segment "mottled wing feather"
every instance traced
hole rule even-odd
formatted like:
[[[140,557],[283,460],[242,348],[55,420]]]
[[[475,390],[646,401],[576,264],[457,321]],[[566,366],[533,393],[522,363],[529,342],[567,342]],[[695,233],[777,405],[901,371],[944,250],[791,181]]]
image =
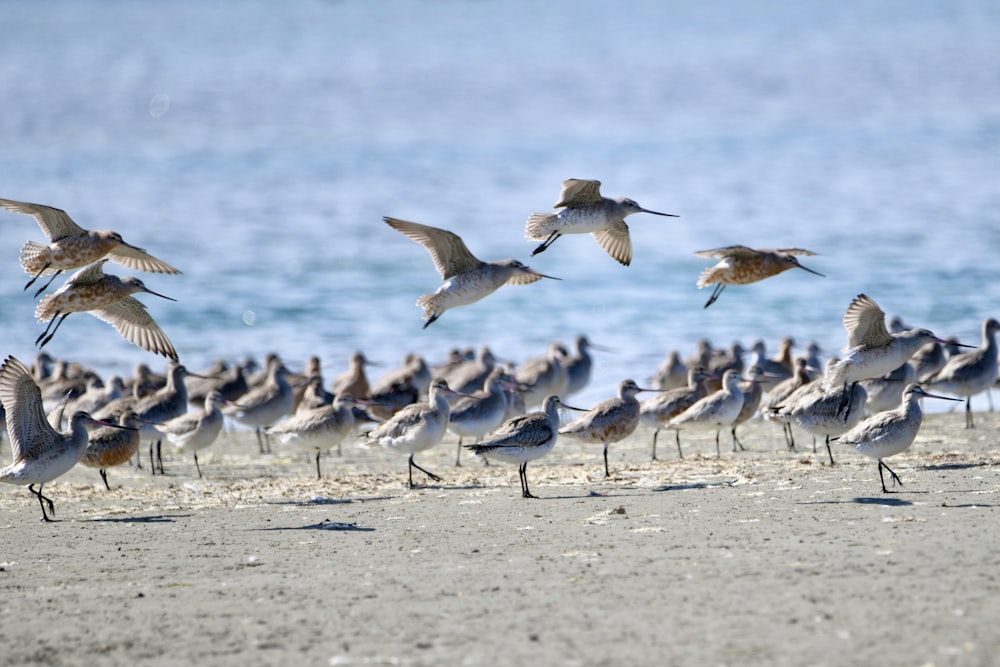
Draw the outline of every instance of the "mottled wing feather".
[[[525,285],[530,284],[542,279],[541,275],[518,272],[509,277],[504,284],[507,285]]]
[[[481,266],[482,262],[472,254],[459,236],[449,231],[417,223],[384,216],[383,220],[389,225],[412,240],[424,246],[430,254],[438,271],[446,280],[456,275],[468,272]]]
[[[587,206],[599,203],[602,199],[600,192],[600,181],[595,180],[577,179],[570,179],[563,181],[561,194],[559,202],[554,205],[554,208]]]
[[[182,272],[171,265],[156,258],[142,250],[131,246],[118,246],[108,253],[109,258],[118,263],[133,269],[153,273],[179,274]]]
[[[800,248],[779,248],[777,249],[765,249],[765,251],[775,252],[788,255],[795,255],[814,256],[819,253]]]
[[[196,430],[203,416],[202,412],[194,412],[179,416],[164,423],[158,427],[160,431],[175,435],[183,435],[192,432]]]
[[[899,416],[894,410],[877,414],[862,422],[838,438],[839,442],[846,444],[857,444],[876,441],[895,430],[895,425],[899,420]]]
[[[422,412],[429,407],[425,404],[411,404],[398,412],[388,421],[383,423],[369,433],[369,438],[373,440],[377,440],[384,437],[395,438],[401,437],[422,420]]]
[[[103,270],[103,266],[107,261],[107,259],[101,259],[77,271],[67,279],[66,284],[70,284],[77,286],[90,285],[100,283],[105,277]]]
[[[751,259],[760,255],[760,251],[741,245],[733,245],[714,249],[696,251],[694,255],[705,258],[717,258],[721,259],[730,258]]]
[[[0,199],[0,206],[14,212],[30,215],[34,218],[44,233],[54,242],[64,237],[84,233],[83,229],[73,221],[63,210],[43,205],[4,199]]]
[[[877,347],[888,344],[892,339],[885,326],[885,314],[873,299],[864,294],[860,294],[852,302],[845,313],[843,324],[848,334],[848,350],[858,346]]]
[[[14,462],[39,457],[52,442],[61,436],[50,424],[46,417],[40,390],[23,363],[11,355],[6,361],[0,373],[0,398],[6,411],[7,422]]]
[[[628,227],[624,220],[619,220],[606,229],[592,233],[599,245],[612,257],[625,266],[629,266],[632,259],[632,246]]]
[[[126,297],[102,309],[88,311],[94,316],[110,324],[128,341],[151,352],[176,360],[178,356],[173,346],[164,333],[148,313],[144,304],[132,297]]]

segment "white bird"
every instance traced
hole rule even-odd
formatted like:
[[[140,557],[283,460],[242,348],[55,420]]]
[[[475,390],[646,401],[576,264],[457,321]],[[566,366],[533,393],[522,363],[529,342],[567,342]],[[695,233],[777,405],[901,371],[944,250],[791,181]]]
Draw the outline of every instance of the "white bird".
[[[565,366],[569,356],[565,347],[557,341],[553,341],[549,346],[545,356],[531,359],[523,363],[515,372],[515,378],[520,385],[520,392],[527,407],[532,407],[541,404],[547,395],[565,395],[565,391],[568,385],[568,377]]]
[[[721,389],[703,398],[668,422],[668,427],[678,429],[715,430],[717,457],[721,457],[719,446],[719,434],[722,428],[731,428],[740,414],[744,400],[744,394],[740,387],[741,378],[736,370],[730,369],[724,372]]]
[[[268,359],[267,378],[262,384],[253,388],[224,410],[225,414],[231,414],[237,421],[255,428],[260,452],[270,451],[269,441],[265,429],[292,412],[294,404],[294,391],[287,379],[289,371],[279,358],[275,356]]]
[[[450,389],[443,378],[437,377],[430,384],[428,401],[411,404],[400,411],[368,433],[369,443],[376,443],[409,453],[408,466],[409,488],[414,488],[412,473],[414,467],[435,481],[441,481],[440,477],[422,468],[414,462],[414,453],[434,447],[441,441],[448,427],[450,412],[450,405],[446,396],[459,394]]]
[[[990,390],[998,377],[998,355],[996,334],[1000,329],[1000,322],[993,318],[989,318],[982,323],[982,345],[974,351],[955,355],[949,358],[943,368],[923,382],[929,389],[966,397],[966,428],[974,428],[974,423],[971,408],[971,396]]]
[[[206,448],[215,442],[223,426],[224,418],[221,407],[228,402],[218,390],[211,390],[205,398],[203,410],[180,415],[159,425],[158,429],[181,451],[191,451],[199,477],[202,477],[196,451]],[[162,473],[162,462],[160,462],[160,472]]]
[[[94,418],[82,411],[74,413],[70,419],[68,433],[59,432],[50,425],[45,415],[40,389],[23,363],[10,355],[0,367],[0,399],[6,412],[7,426],[12,452],[12,463],[0,471],[0,482],[16,485],[27,485],[30,492],[38,498],[44,521],[51,521],[46,511],[46,504],[50,513],[55,514],[53,500],[43,495],[44,484],[66,473],[78,463],[85,452],[89,436],[86,425],[118,426]]]
[[[707,396],[709,392],[707,382],[711,375],[704,367],[697,365],[687,370],[687,386],[666,390],[640,403],[640,419],[650,427],[654,429],[652,449],[652,460],[657,460],[656,450],[658,434],[672,418],[680,414],[699,400]],[[675,430],[679,458],[683,458],[680,442],[679,430]]]
[[[267,429],[270,434],[279,436],[283,444],[288,444],[310,452],[315,452],[315,459],[317,479],[321,479],[320,459],[322,452],[335,446],[339,447],[345,437],[352,431],[355,422],[353,408],[359,401],[349,394],[341,394],[335,397],[332,404],[297,412],[288,419]]]
[[[955,401],[961,400],[927,393],[919,384],[912,383],[904,389],[902,405],[894,410],[879,413],[866,419],[847,432],[833,440],[845,444],[853,445],[858,452],[878,461],[878,469],[883,492],[889,492],[884,483],[883,468],[889,472],[894,485],[902,482],[898,475],[885,464],[882,459],[902,452],[908,449],[918,434],[922,421],[922,412],[919,402],[920,398],[936,398]]]
[[[667,217],[679,217],[672,214],[662,213],[642,208],[633,200],[625,197],[613,199],[603,197],[600,192],[600,180],[570,179],[563,181],[560,199],[553,207],[564,209],[556,213],[533,213],[526,223],[526,239],[544,241],[532,252],[533,256],[545,250],[561,235],[591,233],[603,249],[612,257],[627,267],[632,261],[632,243],[625,217],[635,213],[646,213]]]
[[[430,254],[438,271],[445,281],[435,293],[421,296],[416,304],[424,309],[424,329],[437,319],[446,311],[452,308],[473,303],[489,295],[504,285],[526,285],[551,276],[539,273],[517,260],[509,259],[493,262],[483,262],[473,255],[459,236],[446,230],[385,216],[384,221],[399,232],[424,246]]]
[[[490,440],[481,444],[465,445],[478,456],[486,456],[492,459],[519,464],[519,477],[521,484],[522,498],[536,498],[529,489],[526,473],[527,463],[543,456],[552,450],[558,438],[560,420],[558,412],[560,407],[575,409],[562,403],[558,396],[548,396],[543,402],[542,411],[514,417],[501,425]]]
[[[636,397],[637,393],[653,390],[640,388],[633,379],[626,379],[620,383],[617,397],[599,403],[581,416],[560,428],[559,433],[588,442],[603,444],[603,457],[606,477],[610,477],[607,457],[609,444],[623,440],[634,432],[640,421],[640,405]]]
[[[483,383],[482,388],[468,397],[460,399],[450,410],[449,429],[459,437],[458,451],[456,457],[456,466],[461,466],[460,457],[463,439],[467,437],[474,437],[477,442],[504,422],[507,409],[507,397],[505,392],[506,386],[514,386],[514,381],[501,367],[494,367]]]
[[[770,418],[793,424],[815,436],[824,437],[830,463],[834,466],[834,460],[829,443],[832,437],[840,436],[858,424],[863,416],[868,393],[861,382],[839,387],[829,392],[823,392],[816,387],[814,391],[803,392],[796,400],[794,395],[789,397],[785,404],[772,407],[769,413]],[[842,394],[849,393],[847,398]]]

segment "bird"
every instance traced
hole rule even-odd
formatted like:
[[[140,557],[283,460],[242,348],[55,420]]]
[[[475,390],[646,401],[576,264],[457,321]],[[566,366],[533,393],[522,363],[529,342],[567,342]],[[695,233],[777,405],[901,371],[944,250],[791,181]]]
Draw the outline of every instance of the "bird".
[[[224,409],[224,413],[229,414],[242,423],[255,428],[260,453],[270,452],[270,446],[266,428],[274,424],[280,419],[292,412],[294,401],[294,391],[287,379],[289,371],[277,355],[268,358],[267,375],[263,382],[246,393]]]
[[[464,436],[475,437],[477,442],[484,436],[498,427],[505,421],[507,406],[505,387],[515,385],[514,379],[501,367],[495,367],[482,383],[482,387],[470,396],[459,400],[451,408],[449,419],[449,429],[460,437],[456,457],[456,467],[461,465],[460,457]]]
[[[720,260],[715,266],[707,268],[702,272],[697,282],[698,289],[715,284],[715,289],[703,308],[711,306],[718,298],[727,285],[744,285],[760,281],[793,268],[799,268],[819,276],[826,276],[800,264],[795,255],[813,256],[818,253],[799,248],[763,249],[754,249],[741,245],[733,245],[725,247],[696,251],[694,255],[707,258],[716,258]]]
[[[688,367],[681,359],[679,351],[675,350],[671,350],[668,354],[667,358],[660,364],[655,372],[647,381],[654,387],[660,390],[668,390],[678,388],[683,388],[688,386]]]
[[[605,472],[605,477],[610,477],[607,456],[609,444],[623,440],[634,432],[640,421],[640,405],[636,397],[637,393],[653,390],[640,388],[634,380],[626,379],[619,384],[618,397],[602,401],[579,417],[559,429],[559,433],[589,442],[602,443]]]
[[[367,435],[369,444],[374,443],[409,452],[408,467],[408,487],[414,488],[412,475],[413,467],[422,472],[434,481],[441,481],[441,477],[429,472],[414,462],[414,453],[432,448],[439,443],[447,430],[451,410],[447,397],[459,394],[449,388],[446,379],[437,376],[430,384],[428,401],[411,404],[398,412],[389,419],[370,431]]]
[[[544,251],[562,235],[592,233],[599,245],[613,258],[625,266],[629,266],[633,256],[631,239],[625,217],[635,213],[646,213],[666,217],[680,217],[673,214],[663,213],[646,209],[631,199],[622,197],[614,199],[603,197],[600,192],[601,181],[582,179],[563,180],[560,199],[553,207],[564,209],[556,213],[533,213],[526,223],[526,239],[544,241],[532,251],[532,257]]]
[[[107,490],[111,490],[107,477],[107,468],[128,463],[138,450],[141,437],[139,430],[140,423],[134,411],[129,409],[122,413],[118,423],[121,428],[113,427],[102,427],[90,433],[86,448],[80,460],[81,465],[93,468],[97,468]]]
[[[706,430],[715,429],[717,457],[721,457],[719,446],[719,433],[722,428],[731,428],[740,413],[745,398],[740,387],[741,376],[734,368],[724,371],[721,389],[700,399],[680,414],[674,417],[667,423],[668,427],[682,430],[690,428]]]
[[[336,377],[331,384],[331,390],[334,395],[343,394],[349,394],[358,399],[368,399],[370,392],[370,385],[364,367],[378,365],[368,360],[362,352],[358,351],[352,354],[350,368]]]
[[[35,342],[41,348],[49,342],[68,315],[74,312],[88,312],[113,326],[123,338],[138,346],[176,361],[179,356],[167,337],[147,311],[146,306],[130,295],[138,293],[148,293],[169,300],[175,300],[147,288],[140,279],[133,277],[119,278],[113,275],[104,274],[103,267],[107,260],[102,259],[74,273],[59,290],[41,300],[34,314],[39,322],[49,324]]]
[[[697,365],[688,369],[686,386],[662,391],[656,395],[640,403],[640,420],[654,429],[652,451],[652,460],[657,460],[656,449],[658,433],[673,417],[678,415],[709,393],[707,382],[711,375],[703,366]],[[675,433],[679,457],[683,458],[680,442],[679,429]]]
[[[360,401],[346,392],[336,396],[332,404],[300,411],[283,421],[269,428],[267,433],[279,436],[281,442],[315,453],[315,460],[317,479],[322,479],[320,461],[322,452],[334,446],[338,446],[354,427],[355,420],[352,409]]]
[[[527,463],[543,456],[552,450],[558,440],[560,420],[558,408],[577,409],[562,403],[558,396],[550,395],[543,400],[542,410],[511,418],[500,425],[488,441],[478,444],[464,445],[478,456],[483,456],[506,462],[519,464],[519,476],[523,498],[537,498],[529,489],[526,473]]]
[[[772,421],[778,407],[789,403],[793,396],[798,392],[811,391],[807,389],[812,383],[808,374],[808,361],[804,358],[798,358],[796,362],[795,374],[782,380],[772,387],[762,401],[760,407],[761,414],[765,420]],[[788,448],[794,451],[795,445],[791,424],[787,421],[782,421],[782,427]]]
[[[524,285],[536,282],[542,278],[559,279],[533,270],[516,259],[508,259],[492,262],[485,262],[474,256],[459,236],[447,230],[391,217],[383,217],[384,221],[391,227],[423,246],[430,254],[438,271],[445,281],[434,293],[421,296],[416,304],[424,309],[424,329],[435,321],[447,310],[476,302],[492,293],[504,285]]]
[[[0,368],[0,399],[5,409],[13,462],[0,470],[0,482],[28,487],[29,492],[37,497],[42,511],[42,521],[51,522],[46,509],[55,516],[54,502],[43,494],[44,485],[66,473],[78,463],[85,452],[89,436],[86,426],[92,424],[103,426],[118,426],[111,423],[96,419],[86,412],[78,411],[70,417],[68,433],[59,432],[48,423],[44,410],[40,389],[23,363],[13,356],[8,356]]]
[[[203,410],[185,413],[162,423],[157,426],[158,430],[166,434],[167,439],[175,445],[178,450],[192,452],[199,478],[203,477],[196,452],[213,444],[222,430],[224,419],[222,408],[228,402],[219,390],[213,389],[205,396]],[[160,473],[164,472],[160,461]]]
[[[744,395],[744,400],[739,414],[732,424],[731,431],[734,452],[745,449],[741,441],[737,438],[736,430],[739,425],[751,419],[758,411],[764,391],[761,381],[765,374],[760,366],[752,365],[747,373],[749,378],[741,383],[740,387]]]
[[[966,409],[966,428],[974,428],[974,422],[971,406],[971,396],[990,390],[998,377],[998,355],[996,334],[1000,329],[1000,322],[993,318],[987,318],[982,325],[982,345],[976,350],[951,356],[940,370],[922,382],[929,389],[965,397]]]
[[[528,407],[533,407],[541,404],[547,395],[565,395],[565,391],[568,385],[568,376],[566,370],[569,354],[565,347],[557,341],[552,341],[549,345],[545,356],[527,360],[515,370],[515,378],[521,386],[520,390],[524,403]]]
[[[822,388],[827,391],[841,385],[887,374],[898,368],[923,346],[930,342],[945,342],[926,329],[910,329],[891,334],[886,328],[884,312],[873,299],[864,294],[860,294],[850,304],[842,321],[848,335],[848,345],[843,351],[844,357],[827,369],[822,381]],[[958,344],[964,347],[972,346]]]
[[[854,446],[858,452],[868,457],[877,459],[879,472],[883,493],[889,493],[884,482],[883,469],[889,471],[893,484],[903,485],[898,475],[883,462],[884,458],[900,453],[909,448],[919,431],[922,421],[922,412],[919,402],[921,398],[936,398],[960,402],[962,400],[929,393],[918,384],[912,382],[904,389],[901,406],[893,410],[878,413],[864,420],[842,435],[831,439],[837,442]]]
[[[602,351],[609,351],[609,349],[591,343],[586,335],[577,335],[574,341],[576,352],[564,363],[567,376],[567,385],[564,393],[567,398],[582,391],[590,381],[593,364],[593,359],[589,351],[591,349]]]
[[[43,205],[0,198],[0,207],[14,212],[31,215],[52,242],[47,246],[29,240],[21,249],[21,262],[25,272],[33,277],[24,287],[26,291],[41,275],[52,274],[52,278],[35,293],[36,297],[47,289],[56,276],[63,271],[83,267],[105,257],[135,270],[160,273],[177,274],[182,272],[169,264],[150,255],[142,249],[125,242],[118,232],[85,230],[75,223],[63,210]]]
[[[787,397],[785,403],[773,406],[768,409],[768,418],[797,426],[815,436],[824,437],[831,466],[835,464],[830,445],[831,438],[841,435],[857,425],[863,416],[868,393],[862,383],[853,383],[846,386],[837,387],[829,392],[823,392],[813,385],[807,386],[815,389]],[[848,393],[848,397],[844,399],[843,392]]]

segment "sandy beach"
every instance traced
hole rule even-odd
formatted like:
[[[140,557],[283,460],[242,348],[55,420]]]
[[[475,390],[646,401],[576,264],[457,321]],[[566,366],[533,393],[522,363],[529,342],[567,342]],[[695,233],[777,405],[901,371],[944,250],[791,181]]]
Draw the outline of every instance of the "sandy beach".
[[[881,492],[875,463],[841,445],[834,467],[802,434],[797,452],[787,452],[777,426],[753,421],[740,435],[749,451],[732,454],[725,436],[722,459],[716,459],[712,439],[685,437],[685,459],[678,460],[671,433],[661,438],[660,461],[649,461],[651,432],[643,430],[610,448],[612,479],[604,479],[599,448],[562,438],[551,455],[528,466],[529,481],[540,500],[521,499],[515,465],[484,465],[469,455],[455,468],[453,439],[417,459],[445,481],[411,491],[405,487],[406,456],[353,442],[323,459],[325,479],[318,481],[307,455],[274,446],[274,454],[259,456],[252,432],[228,433],[200,458],[204,479],[197,478],[192,460],[167,455],[165,477],[126,467],[108,472],[114,490],[107,492],[95,470],[79,467],[44,490],[55,500],[58,522],[41,523],[38,503],[25,489],[5,486],[0,493],[4,539],[0,551],[2,665],[178,664],[432,664],[991,665],[998,650],[1000,532],[997,528],[1000,452],[996,414],[978,414],[976,430],[964,430],[962,412],[929,415],[913,449],[888,461],[905,482],[888,496]]]

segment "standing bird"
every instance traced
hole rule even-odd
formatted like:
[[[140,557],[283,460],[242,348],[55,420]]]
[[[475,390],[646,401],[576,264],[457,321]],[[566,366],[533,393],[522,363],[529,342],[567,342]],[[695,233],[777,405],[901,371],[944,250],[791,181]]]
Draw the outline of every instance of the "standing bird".
[[[528,462],[543,456],[552,450],[558,438],[560,421],[558,411],[560,407],[576,409],[562,403],[557,396],[551,395],[544,399],[541,411],[515,417],[505,422],[497,429],[493,438],[481,444],[465,445],[477,455],[511,463],[519,463],[519,476],[523,498],[538,498],[530,492],[526,475],[526,467]]]
[[[250,390],[225,410],[225,414],[231,414],[237,421],[255,428],[260,453],[270,452],[270,442],[265,429],[292,412],[294,404],[294,391],[287,379],[289,371],[277,355],[269,358],[266,378],[263,383]]]
[[[50,425],[44,412],[40,389],[23,363],[10,355],[0,367],[0,399],[7,414],[7,425],[12,451],[12,463],[0,471],[0,482],[17,485],[27,485],[30,492],[38,498],[44,521],[51,521],[46,511],[46,504],[50,513],[55,514],[53,501],[42,493],[44,484],[64,474],[78,463],[85,452],[89,436],[86,426],[90,424],[113,426],[117,425],[95,419],[85,412],[75,412],[69,420],[69,433],[59,432]]]
[[[162,423],[158,427],[179,450],[192,452],[199,478],[202,477],[196,452],[213,444],[221,431],[224,421],[222,407],[227,401],[218,390],[211,390],[204,399],[204,408],[200,411],[186,413]],[[161,460],[159,473],[163,473]]]
[[[845,357],[827,369],[822,381],[822,388],[827,391],[841,385],[887,374],[898,368],[923,346],[930,342],[945,343],[927,329],[911,329],[892,334],[886,329],[885,314],[875,301],[864,294],[859,294],[850,304],[842,321],[848,335],[848,346],[843,350]]]
[[[441,441],[447,429],[451,410],[447,399],[447,395],[459,395],[450,389],[443,378],[438,377],[433,380],[429,388],[429,401],[410,404],[368,433],[369,443],[376,443],[409,452],[408,467],[409,488],[414,488],[412,473],[413,467],[422,472],[434,481],[441,481],[440,477],[422,468],[414,462],[414,453],[434,447]]]
[[[646,213],[667,217],[680,217],[673,214],[662,213],[642,208],[633,200],[625,197],[613,199],[603,197],[600,192],[600,180],[569,179],[563,180],[561,198],[553,207],[564,209],[556,213],[533,213],[526,223],[526,239],[544,241],[532,251],[532,256],[544,251],[562,235],[592,233],[600,246],[612,257],[625,266],[630,265],[632,258],[632,247],[629,228],[624,219],[633,213]]]
[[[350,368],[335,378],[331,385],[331,390],[334,395],[343,394],[349,394],[358,399],[368,399],[370,392],[370,385],[365,370],[365,366],[378,365],[368,360],[362,352],[358,351],[352,355]]]
[[[438,271],[445,281],[435,293],[421,296],[416,304],[424,309],[424,329],[441,316],[448,309],[473,303],[489,295],[504,285],[524,285],[536,282],[542,278],[555,278],[537,272],[516,260],[509,259],[493,262],[483,262],[473,255],[459,236],[446,230],[390,217],[383,217],[384,221],[391,227],[425,247],[430,254]]]
[[[179,357],[172,344],[147,311],[145,305],[129,295],[137,293],[148,293],[173,301],[173,299],[146,288],[142,281],[134,277],[121,278],[103,273],[103,264],[108,260],[102,259],[74,273],[58,291],[43,298],[36,308],[35,315],[39,322],[48,322],[46,329],[35,341],[41,347],[49,342],[68,315],[74,312],[89,312],[96,317],[114,326],[121,336],[133,344],[176,361]]]
[[[456,457],[456,467],[461,465],[460,458],[463,438],[467,436],[475,437],[477,443],[488,433],[500,426],[505,420],[508,400],[504,389],[514,386],[514,381],[503,368],[495,367],[483,382],[482,387],[469,397],[460,399],[450,410],[449,429],[460,437]]]
[[[567,385],[565,391],[565,396],[569,397],[583,390],[589,382],[593,365],[593,360],[589,350],[591,349],[608,351],[608,349],[592,344],[586,335],[578,335],[575,339],[576,354],[572,356],[566,361],[565,366],[567,377]]]
[[[640,421],[640,405],[636,397],[637,393],[653,390],[640,388],[634,380],[626,379],[619,384],[618,397],[601,402],[576,419],[559,429],[559,434],[571,436],[584,441],[603,444],[603,457],[606,477],[610,477],[607,455],[609,444],[623,440],[634,432]]]
[[[349,394],[341,394],[335,397],[332,404],[297,412],[290,418],[268,429],[268,433],[279,436],[283,444],[290,444],[306,451],[315,452],[315,459],[317,478],[322,480],[320,462],[322,452],[336,445],[339,449],[342,440],[352,431],[355,422],[353,408],[359,401]]]
[[[35,293],[36,297],[47,288],[58,274],[65,270],[80,268],[105,257],[135,270],[159,273],[180,274],[178,269],[148,254],[143,250],[125,242],[119,233],[112,231],[91,231],[82,229],[62,210],[42,205],[5,199],[0,199],[0,206],[14,212],[31,215],[51,241],[47,246],[29,240],[21,249],[21,260],[24,270],[33,277],[25,286],[26,291],[41,275],[52,274],[52,278]]]
[[[557,341],[553,341],[549,345],[545,356],[529,359],[516,369],[515,377],[520,386],[520,392],[527,407],[541,405],[547,395],[565,395],[565,391],[568,385],[568,375],[566,369],[569,357],[569,353],[563,345]]]
[[[682,430],[690,428],[705,430],[715,429],[717,457],[721,457],[719,445],[719,435],[722,428],[731,428],[739,416],[744,400],[744,394],[740,387],[741,377],[735,369],[728,369],[724,374],[721,389],[703,398],[668,422],[668,427]]]
[[[839,387],[828,392],[820,391],[817,386],[814,391],[805,391],[789,397],[786,404],[775,406],[769,409],[769,418],[786,422],[789,427],[793,424],[815,436],[824,437],[831,466],[835,464],[830,445],[831,438],[841,435],[857,425],[863,416],[868,393],[862,383],[854,383],[847,386]],[[847,392],[847,399],[842,395]]]
[[[902,482],[898,475],[884,463],[882,459],[902,452],[909,448],[919,431],[922,421],[922,412],[919,402],[920,398],[936,398],[955,401],[962,400],[928,393],[918,384],[912,383],[904,389],[902,405],[894,410],[878,413],[866,419],[847,432],[833,440],[845,444],[853,445],[858,452],[868,457],[877,459],[879,472],[883,493],[889,492],[884,483],[883,469],[889,471],[894,485],[898,482],[902,487]]]
[[[800,264],[795,255],[817,255],[813,251],[797,248],[767,249],[754,249],[741,245],[736,245],[714,249],[697,251],[694,253],[700,257],[720,259],[719,263],[704,270],[698,279],[697,287],[702,288],[715,283],[715,289],[704,307],[708,307],[714,303],[727,285],[744,285],[760,281],[793,268],[799,268],[819,276],[826,276]]]
[[[140,423],[134,411],[128,409],[119,418],[119,427],[103,427],[90,433],[87,445],[84,453],[80,460],[80,464],[92,468],[97,468],[107,490],[111,490],[107,477],[107,468],[127,463],[137,453],[141,437],[139,430]]]
[[[993,318],[989,318],[982,323],[982,345],[974,351],[955,355],[949,358],[942,368],[923,382],[930,389],[966,397],[966,428],[974,428],[974,423],[971,408],[971,397],[983,391],[990,391],[998,376],[998,353],[996,339],[996,334],[1000,329],[1000,322]]]
[[[687,372],[687,386],[666,390],[640,404],[640,417],[642,421],[654,429],[652,451],[652,460],[657,460],[656,449],[658,434],[672,418],[678,415],[709,393],[707,382],[712,375],[700,365],[691,367]],[[678,429],[675,433],[679,458],[683,459]]]

